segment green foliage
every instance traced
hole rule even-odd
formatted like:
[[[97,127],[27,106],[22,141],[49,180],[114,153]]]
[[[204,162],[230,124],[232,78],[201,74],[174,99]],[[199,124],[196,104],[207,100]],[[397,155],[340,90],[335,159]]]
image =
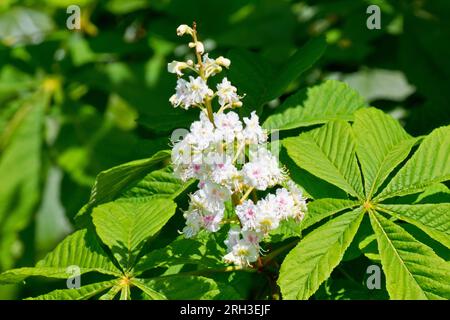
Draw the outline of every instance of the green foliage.
[[[131,200],[110,202],[99,206],[94,209],[92,214],[97,233],[102,240],[111,250],[116,258],[124,269],[127,270],[132,266],[145,240],[156,234],[165,224],[175,212],[176,204],[168,200],[157,199],[142,203],[137,203]]]
[[[289,97],[280,108],[284,110],[282,113],[278,113],[271,116],[265,121],[264,126],[267,129],[286,130],[323,123],[334,120],[353,120],[353,113],[360,108],[366,106],[363,98],[345,84],[334,80],[330,80],[322,84],[308,89],[306,99],[302,104],[303,96],[301,90],[299,94],[295,94]]]
[[[359,208],[351,212],[346,213],[321,226],[310,233],[287,255],[280,270],[280,277],[277,282],[280,285],[282,294],[285,299],[308,299],[319,287],[322,282],[327,278],[340,261],[353,238],[363,217],[362,212]]]
[[[402,164],[418,140],[409,136],[395,120],[376,109],[369,108],[356,111],[353,125],[338,120],[295,137],[284,139],[283,143],[292,159],[301,167],[320,178],[341,188],[348,193],[349,197],[357,199],[359,208],[336,217],[310,232],[287,256],[280,270],[279,284],[284,298],[291,299],[295,298],[302,299],[309,298],[330,275],[332,270],[338,265],[355,234],[363,214],[369,214],[372,227],[375,234],[382,265],[386,276],[386,286],[391,299],[424,299],[447,298],[450,293],[448,285],[445,281],[450,271],[450,265],[441,258],[427,245],[417,240],[394,222],[384,217],[385,213],[415,225],[437,241],[448,247],[449,236],[448,229],[448,203],[424,204],[383,204],[386,199],[419,192],[435,183],[448,180],[450,146],[450,127],[438,128],[422,140],[421,144],[406,163]],[[316,222],[346,208],[341,199],[327,199],[314,202],[324,201],[324,211],[317,215],[313,215],[312,221]],[[357,160],[361,164],[362,181]],[[358,245],[362,249],[368,245]],[[385,182],[390,175],[390,180]]]
[[[432,249],[418,241],[394,223],[377,213],[370,213],[371,222],[376,235],[384,271],[386,275],[387,286],[391,299],[449,299],[450,295],[450,288],[449,284],[441,280],[446,279],[450,276],[450,264],[446,262],[435,254]]]
[[[450,74],[449,2],[445,0],[414,2],[380,1],[383,29],[367,30],[365,18],[367,1],[229,1],[203,0],[143,1],[76,1],[83,11],[81,30],[75,32],[65,28],[66,8],[72,1],[29,0],[24,7],[19,0],[0,3],[0,229],[0,298],[64,300],[87,299],[388,299],[450,299],[450,124],[448,79]],[[244,104],[239,111],[244,116],[255,110],[271,134],[278,130],[282,147],[280,161],[309,198],[307,214],[301,222],[287,221],[263,243],[261,266],[240,270],[223,262],[227,228],[189,240],[178,234],[184,225],[182,216],[193,181],[183,182],[176,178],[170,163],[170,135],[174,128],[187,128],[198,116],[198,110],[174,110],[167,101],[174,91],[174,78],[167,74],[167,61],[192,58],[173,32],[179,23],[195,22],[208,50],[232,60],[226,75],[237,88]],[[383,271],[381,290],[369,290],[365,283],[368,265],[380,264]],[[64,282],[72,276],[70,266],[79,267],[81,288],[69,290]],[[54,234],[45,246],[40,242],[50,230]]]

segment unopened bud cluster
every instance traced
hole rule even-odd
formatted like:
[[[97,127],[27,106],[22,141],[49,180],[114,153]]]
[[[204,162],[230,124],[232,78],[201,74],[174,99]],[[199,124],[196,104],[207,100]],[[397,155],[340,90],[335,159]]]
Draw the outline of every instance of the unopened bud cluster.
[[[226,77],[216,85],[215,91],[208,87],[208,79],[221,72],[223,67],[229,68],[231,63],[229,59],[222,57],[212,60],[204,50],[204,46],[197,38],[196,29],[182,24],[177,30],[178,36],[189,35],[193,38],[188,47],[194,48],[197,58],[195,64],[191,59],[185,62],[175,61],[168,64],[168,71],[177,74],[178,78],[175,93],[170,99],[172,106],[186,109],[196,107],[200,109],[200,119],[192,123],[188,134],[178,141],[174,141],[172,152],[172,161],[175,174],[184,181],[194,178],[198,180],[198,190],[190,195],[189,208],[183,213],[187,223],[182,232],[188,238],[193,237],[201,231],[216,232],[226,224],[232,224],[226,242],[228,253],[224,256],[225,261],[243,267],[248,267],[258,260],[261,252],[260,243],[270,232],[278,227],[281,221],[291,219],[298,222],[303,218],[307,209],[306,202],[301,191],[279,164],[277,158],[268,150],[267,133],[259,124],[259,119],[255,112],[241,120],[236,112],[229,110],[242,106],[242,96],[238,96],[237,90]],[[274,193],[269,193],[263,199],[257,200],[257,191],[262,191],[278,186]],[[188,72],[188,79],[181,78]],[[217,112],[213,111],[215,107],[219,108]]]

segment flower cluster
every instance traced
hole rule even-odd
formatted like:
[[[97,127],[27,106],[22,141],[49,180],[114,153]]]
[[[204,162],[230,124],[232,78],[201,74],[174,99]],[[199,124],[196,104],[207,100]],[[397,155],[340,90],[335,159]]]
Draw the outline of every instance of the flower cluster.
[[[177,30],[177,34],[181,36],[187,34],[194,40],[188,45],[195,50],[197,58],[196,64],[191,60],[184,62],[174,61],[168,64],[168,70],[178,76],[175,94],[169,99],[174,107],[197,108],[201,110],[199,119],[191,124],[189,132],[179,141],[174,141],[172,152],[172,161],[175,173],[181,180],[195,179],[199,181],[197,191],[190,195],[189,208],[183,213],[187,223],[183,230],[185,237],[193,237],[201,231],[216,232],[226,223],[232,224],[226,242],[228,253],[224,256],[225,261],[244,267],[249,266],[258,259],[261,251],[260,242],[284,220],[301,221],[307,209],[306,201],[297,185],[289,179],[284,169],[279,165],[278,160],[268,149],[268,134],[260,125],[258,117],[255,112],[241,120],[236,112],[228,110],[243,106],[236,89],[226,77],[216,85],[215,91],[208,87],[208,79],[230,66],[231,61],[223,57],[212,59],[204,51],[204,46],[197,38],[196,29],[182,24]],[[258,192],[277,186],[282,186],[258,201]],[[188,71],[193,74],[187,80],[181,77]],[[213,111],[215,105],[218,109],[217,113]],[[232,212],[226,204],[231,204]]]

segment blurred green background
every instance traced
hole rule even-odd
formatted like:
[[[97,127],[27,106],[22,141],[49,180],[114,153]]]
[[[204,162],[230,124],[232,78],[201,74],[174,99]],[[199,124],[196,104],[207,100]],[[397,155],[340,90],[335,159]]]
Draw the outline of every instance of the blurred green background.
[[[259,60],[261,80],[271,85],[267,76],[311,38],[324,36],[329,45],[319,62],[288,87],[281,99],[267,102],[243,101],[250,106],[242,112],[257,108],[263,119],[276,112],[280,101],[300,88],[316,84],[331,78],[347,82],[373,105],[388,112],[401,121],[412,135],[421,135],[450,122],[450,0],[371,0],[296,1],[278,0],[154,0],[118,0],[106,1],[84,0],[32,0],[28,1],[0,0],[0,271],[16,267],[32,265],[73,229],[73,217],[88,199],[96,175],[103,170],[124,162],[150,156],[159,150],[168,148],[172,129],[188,126],[197,112],[183,112],[172,108],[168,102],[175,86],[175,76],[166,72],[166,64],[174,59],[183,60],[191,55],[185,41],[176,36],[175,29],[180,24],[196,21],[201,38],[213,57],[220,55],[232,58],[237,52],[252,51]],[[67,7],[73,3],[81,7],[81,30],[70,30],[66,27]],[[367,7],[376,3],[381,9],[381,30],[370,30],[366,27]],[[15,286],[2,286],[0,290],[0,299],[21,298],[35,293],[21,291]],[[233,60],[228,76],[233,80],[238,73],[245,74],[246,69],[233,68]],[[239,87],[240,93],[245,93],[245,87]]]

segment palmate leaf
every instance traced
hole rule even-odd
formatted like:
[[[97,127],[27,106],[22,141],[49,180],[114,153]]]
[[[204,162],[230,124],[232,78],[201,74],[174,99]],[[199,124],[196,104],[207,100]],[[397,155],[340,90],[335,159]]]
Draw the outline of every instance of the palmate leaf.
[[[396,196],[400,196],[423,191],[428,186],[432,184],[445,181],[450,179],[450,125],[436,129],[424,138],[418,149],[411,158],[400,170],[380,194],[375,198],[379,201]]]
[[[66,279],[72,275],[67,267],[76,266],[80,268],[80,274],[91,272],[98,272],[109,275],[120,276],[121,272],[112,262],[101,246],[94,232],[82,229],[68,236],[51,252],[43,259],[38,262],[35,268],[23,268],[8,270],[0,275],[0,284],[20,282],[30,276],[41,276],[45,277]]]
[[[123,199],[101,205],[95,208],[92,213],[94,225],[99,236],[102,240],[111,250],[116,258],[123,267],[128,270],[134,265],[135,259],[145,241],[159,231],[175,212],[176,204],[172,201],[168,199],[152,199],[146,202],[134,201],[131,199]]]
[[[55,290],[45,294],[35,297],[25,299],[27,300],[84,300],[89,299],[98,294],[99,294],[115,285],[117,282],[117,280],[108,280],[110,281],[105,281],[91,284],[83,286],[77,289],[65,289]]]
[[[447,279],[450,279],[450,265],[434,253],[433,250],[416,240],[399,226],[375,212],[370,212],[371,223],[376,235],[384,273],[386,274],[386,283],[389,294],[392,299],[450,299],[450,284]]]
[[[438,204],[426,204],[404,205],[395,205],[381,204],[376,207],[381,210],[416,226],[424,231],[431,237],[450,248],[450,203],[442,203]]]
[[[341,188],[354,197],[362,198],[363,190],[361,177],[355,155],[355,143],[352,130],[349,124],[343,121],[333,121],[320,128],[304,133],[297,137],[284,139],[283,144],[286,148],[289,156],[293,159],[296,164],[320,178],[329,182]]]
[[[354,120],[353,113],[357,110],[366,106],[364,99],[355,91],[346,84],[335,80],[329,80],[324,83],[308,89],[307,93],[307,97],[305,101],[300,100],[295,103],[295,99],[303,99],[303,94],[295,95],[285,102],[296,106],[290,107],[280,113],[269,116],[262,126],[269,130],[286,130],[318,124],[336,120]]]
[[[342,164],[356,162],[356,155],[360,161],[365,190],[362,194],[357,193],[358,199],[354,205],[360,205],[364,213],[371,212],[371,225],[375,232],[357,246],[368,257],[375,260],[380,258],[390,283],[387,287],[390,297],[395,299],[408,297],[412,299],[448,297],[448,274],[450,270],[449,264],[440,258],[426,244],[425,238],[420,238],[423,243],[417,240],[393,222],[387,220],[373,210],[382,211],[411,224],[405,227],[413,225],[435,240],[449,248],[449,207],[442,193],[433,186],[450,179],[450,126],[437,129],[423,139],[420,145],[403,167],[397,168],[409,155],[413,147],[420,139],[410,137],[391,117],[371,108],[357,110],[353,127],[347,125],[346,134],[334,127],[345,127],[341,121],[330,122],[324,126],[283,141],[289,156],[302,168],[322,179],[334,184],[353,196],[358,189],[351,179],[359,175],[359,166]],[[339,208],[343,205],[342,199],[319,199],[309,205],[312,209],[317,201],[317,213],[305,219],[305,227],[315,223],[315,216],[319,220],[340,212]],[[291,298],[309,296],[303,294],[306,290],[310,296],[317,287],[309,287],[289,281],[289,276],[280,277],[279,283],[283,294]],[[420,195],[413,204],[383,204],[382,200],[418,192],[428,190],[428,195]],[[282,270],[289,270],[293,265],[299,269],[303,268],[295,258],[288,259],[293,250],[282,264]],[[331,220],[309,234],[298,243],[299,248],[313,234],[320,240],[321,234],[316,232],[341,217]],[[424,269],[424,265],[435,261],[438,267],[435,273],[431,270]],[[384,181],[396,168],[398,170],[392,180]],[[378,244],[379,250],[375,247],[375,234]],[[440,280],[444,285],[436,285]],[[356,174],[348,174],[351,170]],[[400,203],[405,198],[399,198]],[[404,292],[411,289],[409,293]]]
[[[374,108],[370,108],[363,111],[359,111],[355,113],[355,122],[353,126],[356,140],[356,153],[361,164],[365,185],[365,194],[368,199],[372,197],[392,170],[402,161],[407,157],[411,149],[417,140],[406,133],[399,123],[390,116],[385,114],[381,111]]]
[[[308,299],[319,287],[321,283],[329,277],[333,269],[338,265],[356,233],[363,216],[363,211],[359,208],[344,214],[326,223],[313,231],[300,241],[298,245],[287,255],[280,270],[280,275],[278,281],[284,299]]]

